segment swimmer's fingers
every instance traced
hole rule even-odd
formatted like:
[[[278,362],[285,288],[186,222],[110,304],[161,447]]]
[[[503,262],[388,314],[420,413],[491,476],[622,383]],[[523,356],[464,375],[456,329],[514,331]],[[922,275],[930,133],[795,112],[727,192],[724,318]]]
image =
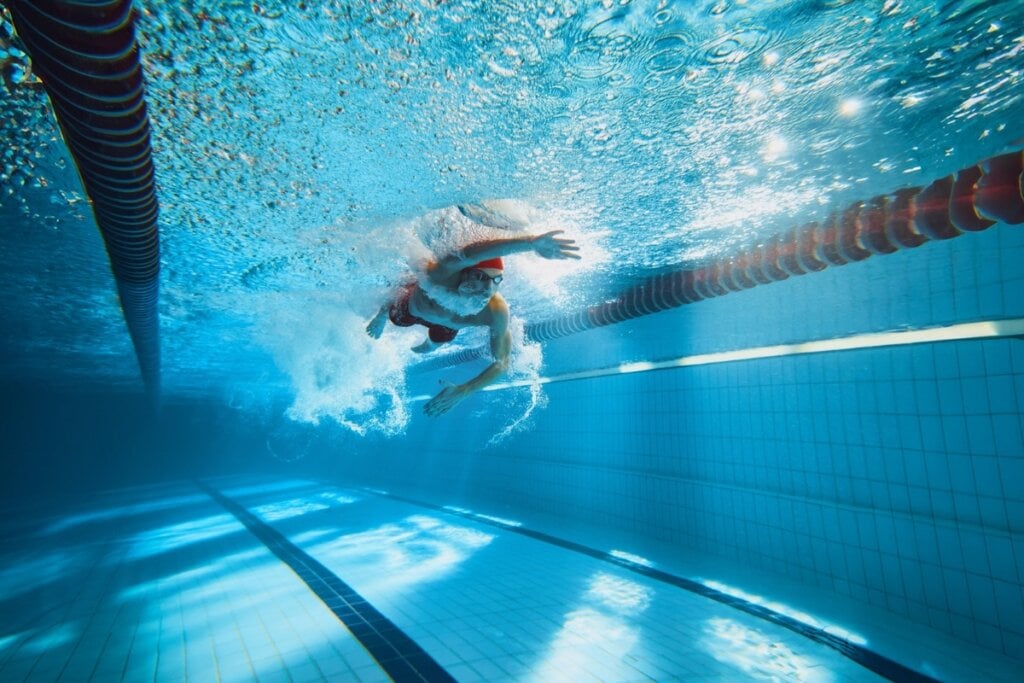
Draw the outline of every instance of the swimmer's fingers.
[[[429,401],[424,407],[424,411],[428,416],[435,417],[448,411],[460,402],[465,397],[458,386],[450,384],[444,388],[440,393]]]
[[[450,400],[450,396],[448,395],[449,389],[446,389],[429,401],[424,407],[424,412],[431,417],[436,417],[450,410],[454,403]]]
[[[428,401],[424,406],[424,412],[429,416],[435,416],[443,413],[448,409],[447,405],[449,402],[447,399],[454,387],[450,382],[442,380],[441,384],[445,385],[441,392]]]
[[[437,396],[429,401],[424,405],[424,412],[427,416],[434,417],[440,414],[442,412],[438,409],[438,405]]]
[[[561,237],[557,237],[555,236],[564,234],[565,230],[558,229],[540,235],[537,239],[549,239],[559,244],[575,244],[575,238]]]
[[[580,250],[573,239],[555,237],[555,235],[561,234],[565,231],[559,230],[555,230],[541,235],[535,238],[533,246],[536,253],[544,258],[551,259],[581,258],[573,252]]]
[[[575,245],[575,239],[566,237],[557,237],[555,236],[564,234],[564,230],[555,230],[542,234],[535,238],[535,241],[542,241],[549,242],[560,245]]]
[[[574,245],[571,240],[564,240],[559,242],[557,246],[558,251],[547,257],[551,259],[579,259],[582,257],[577,252],[579,251],[579,247]]]

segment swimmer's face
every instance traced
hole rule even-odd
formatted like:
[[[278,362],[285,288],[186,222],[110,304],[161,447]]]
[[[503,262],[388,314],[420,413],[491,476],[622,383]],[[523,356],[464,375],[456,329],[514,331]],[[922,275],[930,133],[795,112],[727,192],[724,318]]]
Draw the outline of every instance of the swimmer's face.
[[[479,294],[485,292],[489,292],[496,291],[503,277],[503,271],[499,269],[489,268],[470,268],[463,271],[458,288],[461,293],[468,294]]]

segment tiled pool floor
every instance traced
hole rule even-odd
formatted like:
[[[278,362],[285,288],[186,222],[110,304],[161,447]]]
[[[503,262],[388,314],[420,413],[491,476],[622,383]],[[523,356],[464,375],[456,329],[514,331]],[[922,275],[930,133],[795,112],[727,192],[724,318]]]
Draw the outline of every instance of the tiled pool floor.
[[[346,489],[309,481],[223,479],[110,493],[88,509],[7,530],[0,554],[0,680],[7,681],[321,681],[454,680],[463,681],[869,681],[902,678],[905,664],[940,680],[1019,680],[1022,670],[1011,661],[961,645],[906,647],[915,654],[902,659],[892,645],[871,640],[887,632],[848,634],[835,626],[771,605],[751,605],[751,586],[735,592],[719,584],[709,591],[739,596],[746,610],[666,582],[658,573],[680,576],[682,571],[625,554],[613,556],[582,532],[558,535],[459,509],[448,510],[359,489]],[[848,655],[794,628],[849,639]],[[879,664],[857,659],[880,653]],[[930,643],[934,634],[921,633],[919,640]]]

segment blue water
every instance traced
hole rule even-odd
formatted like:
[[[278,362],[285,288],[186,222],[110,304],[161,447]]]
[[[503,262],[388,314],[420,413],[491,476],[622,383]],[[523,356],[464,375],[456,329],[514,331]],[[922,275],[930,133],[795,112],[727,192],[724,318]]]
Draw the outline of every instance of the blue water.
[[[2,555],[0,678],[50,670],[91,652],[76,585],[114,612],[126,595],[143,611],[184,601],[174,582],[192,571],[238,587],[266,580],[309,607],[282,628],[290,637],[343,626],[236,520],[211,532],[230,535],[232,550],[219,551],[189,531],[224,513],[192,480],[211,482],[345,580],[459,680],[558,680],[565,675],[610,680],[801,680],[873,680],[879,671],[844,657],[805,666],[821,643],[754,619],[742,628],[695,615],[693,631],[672,631],[671,610],[623,608],[594,598],[599,570],[549,544],[535,547],[443,511],[445,505],[518,522],[561,541],[644,556],[671,574],[787,605],[866,638],[865,650],[942,680],[1015,680],[1024,663],[1024,345],[1024,232],[1009,223],[542,342],[531,341],[522,329],[600,305],[647,278],[714,263],[857,200],[922,185],[1023,145],[1024,6],[1017,2],[719,2],[496,3],[135,3],[160,206],[162,394],[157,411],[147,404],[102,241],[45,96],[6,12],[0,13],[0,230],[0,319]],[[421,407],[446,381],[463,382],[486,365],[450,355],[487,344],[483,330],[470,330],[426,360],[410,351],[423,332],[391,327],[375,342],[362,329],[387,293],[422,257],[515,230],[563,230],[582,247],[578,263],[509,256],[503,285],[517,341],[510,375],[441,418],[426,418]],[[530,613],[575,615],[559,627],[534,628],[522,653],[501,645],[524,615],[510,603],[465,603],[466,631],[430,635],[431,610],[491,578],[511,594],[536,595]],[[428,509],[434,541],[361,564],[308,540],[319,534],[353,537],[384,527],[399,546]],[[682,599],[648,577],[615,574],[613,594],[656,604]],[[431,576],[445,557],[444,588],[390,592],[370,579],[398,568],[414,577]],[[259,506],[320,499],[328,493],[362,502],[302,509],[284,525]],[[565,655],[587,639],[635,670],[606,669]],[[92,657],[115,668],[63,674],[71,680],[131,678],[102,647]],[[492,226],[440,220],[455,205],[486,206]],[[234,681],[291,670],[300,658],[222,672]],[[275,578],[231,568],[235,553],[258,553]],[[379,505],[365,487],[426,504],[419,512]],[[695,644],[693,670],[672,659],[667,643],[686,638]],[[537,576],[555,568],[567,587],[536,594]],[[349,663],[346,676],[380,677],[379,659]],[[173,539],[147,564],[132,555],[153,538]],[[52,588],[69,614],[30,606]],[[558,566],[499,568],[533,552]],[[170,680],[181,670],[146,664],[146,677]],[[241,626],[270,618],[232,605]],[[292,680],[343,680],[322,667]],[[58,526],[89,514],[120,523]],[[755,662],[782,642],[798,654]],[[472,633],[473,660],[449,644]],[[224,604],[204,593],[198,604],[214,613]],[[155,633],[190,632],[156,622]],[[273,486],[299,480],[294,495]]]

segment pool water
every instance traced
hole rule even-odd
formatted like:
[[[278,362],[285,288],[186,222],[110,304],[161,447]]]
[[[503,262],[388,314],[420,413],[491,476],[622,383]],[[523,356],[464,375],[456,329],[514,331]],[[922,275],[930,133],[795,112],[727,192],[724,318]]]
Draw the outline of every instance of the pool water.
[[[144,278],[110,242],[111,206],[97,169],[68,152],[78,144],[69,108],[53,107],[48,55],[63,53],[24,24],[36,4],[7,0],[0,12],[0,126],[8,143],[0,167],[1,405],[0,445],[0,680],[586,680],[1015,681],[1024,678],[1024,206],[1021,188],[1024,50],[1024,5],[1014,1],[537,2],[137,2],[128,18],[144,79],[160,247],[145,253],[160,273]],[[469,329],[427,356],[412,352],[424,329],[388,326],[378,341],[365,334],[366,322],[409,273],[469,242],[561,229],[580,246],[580,261],[550,261],[531,254],[507,255],[501,290],[512,312],[513,354],[508,373],[443,416],[427,417],[422,407],[448,383],[468,381],[491,362],[486,330]]]

